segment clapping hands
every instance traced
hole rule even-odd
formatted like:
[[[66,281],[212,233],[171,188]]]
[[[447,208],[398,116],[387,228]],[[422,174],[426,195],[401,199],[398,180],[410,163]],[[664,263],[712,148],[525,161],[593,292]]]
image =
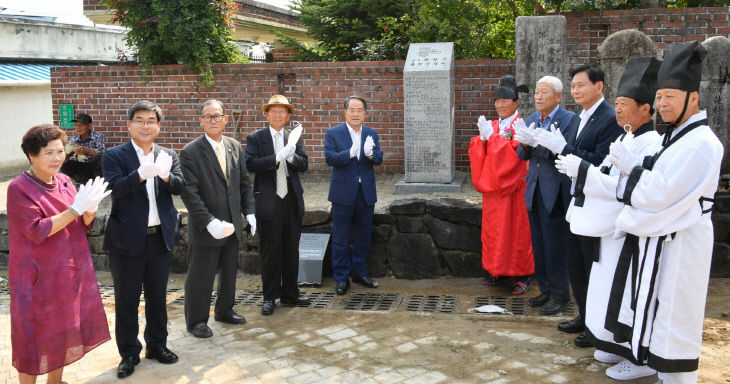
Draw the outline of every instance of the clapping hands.
[[[535,137],[537,145],[541,145],[557,155],[561,153],[567,144],[567,142],[559,129],[555,128],[552,124],[549,131],[545,130],[540,130]]]
[[[641,163],[642,158],[630,152],[624,143],[620,142],[613,142],[609,148],[609,153],[606,159],[623,173],[627,175],[630,174],[633,168]]]
[[[564,174],[570,177],[576,177],[578,173],[582,159],[572,154],[566,155],[568,156],[559,155],[555,163],[556,168],[559,172]]]
[[[373,140],[371,136],[367,136],[367,137],[364,144],[363,149],[365,156],[370,157],[374,156],[373,155],[373,149],[375,145]]]
[[[81,185],[70,208],[79,215],[87,212],[90,213],[94,213],[98,210],[98,206],[103,198],[107,196],[111,193],[111,190],[105,191],[108,184],[102,177],[96,177],[93,181],[89,180],[85,185]]]
[[[535,128],[535,124],[531,123],[529,127],[527,127],[523,119],[519,118],[514,122],[513,126],[515,133],[513,139],[525,145],[533,146],[533,147],[537,145],[536,137],[538,133]]]
[[[480,133],[480,139],[483,141],[487,141],[489,137],[493,134],[494,129],[491,121],[487,121],[485,117],[482,114],[478,119],[477,123]]]

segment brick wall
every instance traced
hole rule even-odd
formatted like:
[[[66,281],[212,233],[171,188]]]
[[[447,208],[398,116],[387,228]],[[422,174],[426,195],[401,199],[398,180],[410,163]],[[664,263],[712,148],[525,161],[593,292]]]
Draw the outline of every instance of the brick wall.
[[[598,61],[598,53],[597,48],[604,39],[610,35],[621,30],[630,29],[635,29],[647,35],[655,44],[661,57],[664,49],[671,43],[685,41],[703,41],[710,37],[717,36],[725,36],[730,38],[730,7],[700,7],[694,8],[620,10],[564,13],[567,19],[566,44],[571,65]]]
[[[101,4],[99,0],[83,0],[83,7],[84,11],[90,11],[107,10],[106,6]]]
[[[367,124],[379,131],[381,145],[386,155],[380,172],[403,172],[403,120],[402,61],[394,62],[224,64],[215,66],[216,86],[211,88],[199,87],[195,73],[176,65],[160,66],[148,75],[148,84],[140,82],[140,72],[135,66],[79,67],[58,67],[53,69],[51,82],[54,122],[58,123],[59,104],[72,104],[77,113],[83,112],[92,115],[96,129],[105,134],[111,147],[128,140],[126,128],[126,109],[135,102],[144,99],[156,101],[163,109],[165,117],[158,142],[178,150],[202,132],[196,114],[199,105],[208,98],[222,99],[229,110],[240,110],[229,121],[226,133],[244,142],[247,134],[267,125],[261,107],[273,93],[283,92],[298,109],[291,119],[304,122],[305,132],[303,138],[312,169],[326,170],[323,150],[325,129],[343,122],[341,102],[348,96],[357,93],[369,101]],[[476,133],[475,122],[480,113],[496,118],[490,99],[499,77],[514,71],[513,62],[506,60],[458,61],[455,68],[456,112],[456,164],[458,169],[468,171],[468,141]]]

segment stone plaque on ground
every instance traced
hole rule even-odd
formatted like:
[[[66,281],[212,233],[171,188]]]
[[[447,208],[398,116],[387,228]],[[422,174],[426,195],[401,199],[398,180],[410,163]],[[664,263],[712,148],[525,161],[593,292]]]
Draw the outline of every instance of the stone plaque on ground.
[[[403,80],[404,92],[404,135],[405,157],[405,181],[421,183],[451,183],[454,177],[454,74],[453,43],[422,43],[410,45],[404,68]]]
[[[530,97],[520,97],[519,111],[521,116],[527,116],[536,110],[533,97],[536,83],[542,76],[550,75],[559,78],[563,82],[564,90],[563,103],[570,91],[570,82],[568,78],[567,58],[565,40],[566,18],[562,16],[518,16],[515,23],[516,47],[516,75],[517,84],[527,84],[531,92]]]
[[[321,284],[322,280],[322,272],[323,262],[330,236],[329,234],[302,233],[300,237],[299,250],[298,284]]]

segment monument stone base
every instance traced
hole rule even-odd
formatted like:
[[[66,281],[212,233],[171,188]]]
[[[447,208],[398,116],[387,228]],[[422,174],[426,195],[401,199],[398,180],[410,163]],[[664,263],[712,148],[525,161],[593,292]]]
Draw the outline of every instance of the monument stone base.
[[[407,182],[403,179],[396,183],[394,193],[396,195],[427,193],[437,193],[441,192],[456,193],[460,192],[465,177],[462,175],[456,175],[450,183],[431,183],[411,182]]]

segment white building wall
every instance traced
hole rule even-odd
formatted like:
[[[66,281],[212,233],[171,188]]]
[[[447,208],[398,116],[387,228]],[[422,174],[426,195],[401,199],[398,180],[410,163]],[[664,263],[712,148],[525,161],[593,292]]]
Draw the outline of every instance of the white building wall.
[[[7,170],[27,166],[28,162],[21,148],[22,138],[27,130],[36,125],[46,123],[53,123],[51,92],[51,87],[49,83],[32,86],[0,86],[0,116],[4,117],[0,121],[0,168]]]

